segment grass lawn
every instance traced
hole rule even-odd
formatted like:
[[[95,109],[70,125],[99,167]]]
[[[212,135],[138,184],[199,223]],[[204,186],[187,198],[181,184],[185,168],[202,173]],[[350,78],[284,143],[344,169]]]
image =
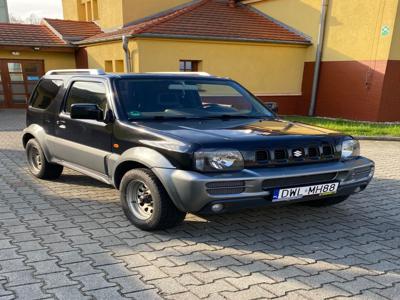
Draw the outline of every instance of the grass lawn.
[[[352,121],[337,119],[329,119],[314,117],[292,116],[285,116],[284,119],[296,122],[301,122],[307,124],[321,127],[355,136],[387,136],[400,137],[400,124],[395,124],[373,123]]]

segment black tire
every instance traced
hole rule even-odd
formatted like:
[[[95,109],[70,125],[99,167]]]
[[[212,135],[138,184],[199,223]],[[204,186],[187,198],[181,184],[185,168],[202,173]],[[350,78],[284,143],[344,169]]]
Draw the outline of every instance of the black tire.
[[[120,199],[125,214],[132,224],[141,229],[147,231],[160,230],[174,227],[181,223],[185,219],[186,213],[181,211],[176,208],[162,184],[152,171],[148,169],[135,169],[126,173],[122,179],[120,189]],[[146,199],[138,199],[140,195]]]
[[[46,180],[56,179],[60,177],[63,171],[63,166],[56,164],[48,162],[45,156],[43,151],[36,139],[30,139],[26,145],[26,153],[30,172],[36,177],[40,179],[48,179]],[[36,159],[33,157],[35,155]]]
[[[314,200],[302,203],[302,204],[313,207],[325,207],[335,205],[345,201],[350,197],[350,195],[346,195],[344,196],[340,196],[327,198],[316,200]]]

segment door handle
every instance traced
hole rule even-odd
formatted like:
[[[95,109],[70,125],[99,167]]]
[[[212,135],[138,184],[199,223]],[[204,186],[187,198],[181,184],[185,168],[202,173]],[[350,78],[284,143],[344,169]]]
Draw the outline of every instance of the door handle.
[[[57,120],[56,123],[60,129],[66,129],[66,122],[63,120]]]

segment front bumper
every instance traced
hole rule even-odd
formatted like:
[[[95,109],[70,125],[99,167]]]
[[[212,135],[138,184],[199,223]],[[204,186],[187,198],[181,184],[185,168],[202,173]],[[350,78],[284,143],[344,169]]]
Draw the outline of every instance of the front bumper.
[[[336,196],[352,194],[358,190],[364,190],[373,177],[374,164],[371,160],[361,157],[355,160],[285,167],[254,169],[246,169],[239,172],[229,173],[212,173],[204,174],[199,172],[171,169],[154,168],[153,170],[161,181],[175,204],[180,210],[188,212],[208,212],[212,204],[223,203],[225,208],[222,212],[238,208],[243,208],[276,204],[272,201],[274,188],[295,187],[334,182],[340,183]],[[305,201],[322,198],[321,197],[304,198],[300,201]],[[239,188],[231,184],[242,182]],[[218,187],[210,190],[210,185]],[[333,177],[328,179],[329,175]]]

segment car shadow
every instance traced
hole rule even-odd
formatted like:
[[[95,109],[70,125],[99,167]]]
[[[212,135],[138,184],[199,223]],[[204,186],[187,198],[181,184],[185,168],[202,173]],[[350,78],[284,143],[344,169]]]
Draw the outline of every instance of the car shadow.
[[[53,181],[62,184],[78,186],[82,186],[100,188],[107,188],[114,189],[114,187],[112,186],[97,180],[91,178],[85,175],[82,175],[78,173],[74,174],[73,171],[67,170],[68,174],[63,173],[59,179]]]
[[[226,256],[250,265],[257,261],[261,264],[265,264],[266,270],[292,266],[284,264],[291,260],[295,261],[294,265],[307,272],[316,273],[324,271],[325,267],[342,270],[342,275],[357,278],[357,272],[373,276],[387,272],[386,276],[395,276],[389,272],[397,273],[400,269],[398,261],[400,257],[399,246],[400,218],[398,213],[399,205],[394,190],[400,190],[400,181],[389,179],[375,179],[364,192],[354,195],[344,202],[335,206],[318,208],[299,205],[293,205],[247,210],[235,213],[221,215],[189,216],[181,226],[157,234],[169,238],[174,235],[178,240],[182,238],[189,243],[205,243],[209,246],[218,250],[218,257]],[[321,260],[325,263],[324,267],[318,265]],[[212,268],[213,261],[208,266]]]
[[[201,216],[189,214],[183,224],[175,228],[154,232],[144,232],[130,225],[121,210],[118,201],[118,192],[107,185],[67,169],[58,180],[44,184],[54,191],[51,196],[53,203],[69,203],[101,224],[106,228],[117,223],[122,233],[116,233],[115,237],[132,251],[139,251],[149,238],[152,242],[150,252],[162,252],[161,256],[171,256],[179,266],[197,262],[209,269],[219,269],[221,265],[230,265],[240,274],[250,274],[256,269],[273,278],[283,278],[281,272],[289,272],[294,277],[298,275],[317,274],[327,271],[345,278],[356,278],[363,275],[374,276],[382,276],[389,281],[394,281],[400,269],[399,259],[400,237],[400,219],[398,197],[400,189],[400,180],[376,177],[365,191],[336,206],[319,208],[297,205],[293,205],[246,210],[230,214]],[[7,153],[13,160],[23,156],[19,153]],[[182,244],[179,248],[167,246],[177,240]],[[104,219],[103,213],[112,215],[112,223]],[[17,162],[26,172],[23,162]],[[36,187],[41,181],[32,180]],[[63,213],[63,206],[59,206],[60,212]],[[157,259],[157,254],[147,254],[152,255]]]

